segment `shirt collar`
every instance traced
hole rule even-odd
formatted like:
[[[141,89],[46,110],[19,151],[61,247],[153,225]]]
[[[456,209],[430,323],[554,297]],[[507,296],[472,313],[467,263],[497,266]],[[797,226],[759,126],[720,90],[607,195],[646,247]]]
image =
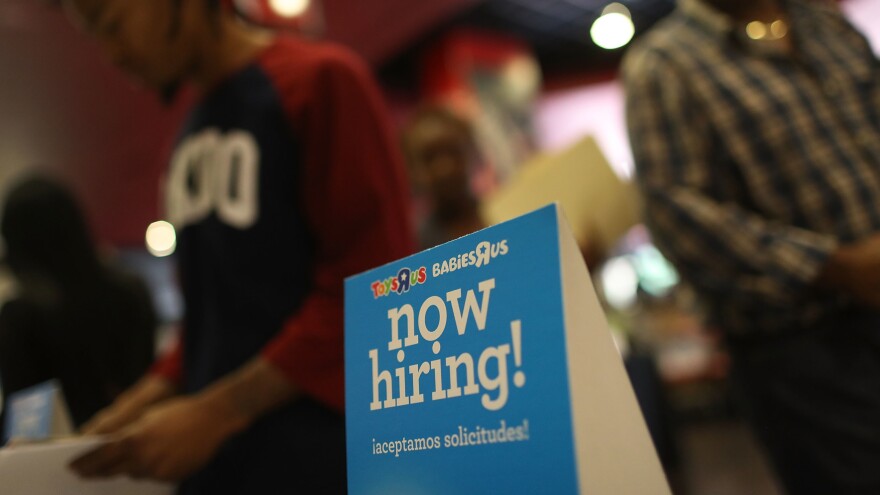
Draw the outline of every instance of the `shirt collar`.
[[[705,28],[712,34],[719,37],[726,37],[734,30],[735,26],[734,21],[727,15],[700,0],[679,0],[678,7],[684,15],[694,20]]]
[[[743,29],[734,19],[702,0],[678,0],[678,8],[681,13],[704,29],[709,35],[738,45],[748,52],[759,56],[789,58],[791,53],[773,45],[756,43],[751,43],[741,36],[737,36],[737,30]],[[798,3],[788,0],[782,0],[783,5],[789,12],[789,29],[793,29],[794,25],[800,25],[803,20],[798,18],[799,14],[795,8]]]

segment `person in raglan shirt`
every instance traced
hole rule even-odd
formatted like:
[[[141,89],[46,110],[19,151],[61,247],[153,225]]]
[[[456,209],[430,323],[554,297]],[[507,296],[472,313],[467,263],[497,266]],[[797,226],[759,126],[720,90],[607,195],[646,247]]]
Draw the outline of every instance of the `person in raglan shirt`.
[[[166,190],[168,213],[178,231],[179,274],[186,307],[181,342],[147,376],[83,428],[88,434],[113,433],[111,443],[76,460],[71,466],[84,477],[123,475],[179,482],[179,494],[211,494],[345,493],[346,488],[343,407],[343,278],[411,253],[414,245],[407,205],[409,198],[403,166],[383,112],[382,101],[366,66],[342,47],[273,35],[242,23],[226,3],[216,0],[65,0],[69,12],[98,42],[114,62],[169,99],[184,82],[194,85],[201,95],[182,130],[171,161]]]

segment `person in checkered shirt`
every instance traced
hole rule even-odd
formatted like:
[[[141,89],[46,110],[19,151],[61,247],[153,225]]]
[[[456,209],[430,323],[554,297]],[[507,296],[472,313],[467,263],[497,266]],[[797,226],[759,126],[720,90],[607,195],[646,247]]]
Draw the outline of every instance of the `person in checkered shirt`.
[[[623,71],[627,95],[627,120],[648,224],[660,248],[704,298],[712,324],[724,331],[733,359],[733,377],[748,400],[750,416],[787,490],[792,493],[880,493],[880,316],[880,65],[865,38],[844,18],[835,3],[816,0],[681,0],[676,11],[640,40],[627,55]]]

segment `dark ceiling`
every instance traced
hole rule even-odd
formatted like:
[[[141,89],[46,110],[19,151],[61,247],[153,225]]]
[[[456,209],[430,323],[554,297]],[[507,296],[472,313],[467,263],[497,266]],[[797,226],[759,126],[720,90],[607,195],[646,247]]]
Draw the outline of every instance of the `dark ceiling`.
[[[404,85],[410,84],[419,53],[447,31],[459,27],[481,28],[511,34],[531,45],[542,67],[545,77],[551,79],[592,72],[606,71],[616,67],[624,50],[604,50],[593,44],[589,34],[591,26],[611,0],[486,0],[466,9],[458,15],[439,24],[384,65],[382,73],[388,83]],[[675,0],[618,0],[630,9],[637,35],[643,32],[674,8]]]

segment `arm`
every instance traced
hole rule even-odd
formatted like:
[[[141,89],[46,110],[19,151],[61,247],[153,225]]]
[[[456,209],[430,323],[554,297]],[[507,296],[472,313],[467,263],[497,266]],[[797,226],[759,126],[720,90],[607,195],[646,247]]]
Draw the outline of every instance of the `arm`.
[[[313,289],[298,313],[289,320],[281,334],[264,350],[263,357],[303,392],[338,410],[343,408],[344,377],[343,368],[343,278],[412,253],[414,245],[408,213],[409,192],[400,155],[385,116],[386,110],[366,67],[343,52],[331,51],[324,62],[303,80],[295,83],[309,85],[310,104],[296,105],[295,100],[288,100],[287,110],[295,131],[304,138],[306,162],[303,177],[305,203],[303,208],[316,242],[316,253]],[[281,76],[276,79],[281,94],[285,93],[286,80]]]
[[[224,442],[280,403],[294,396],[295,390],[275,368],[258,358],[199,393],[194,395],[165,400],[156,406],[139,409],[137,420],[131,422],[114,434],[110,443],[75,460],[70,467],[85,478],[101,478],[119,475],[168,481],[179,481],[207,464]],[[148,375],[133,391],[144,391],[144,398],[156,397],[148,389],[164,382],[154,375]]]
[[[875,234],[859,242],[849,245],[841,246],[832,253],[823,267],[817,279],[817,284],[824,288],[848,294],[864,305],[875,309],[880,308],[880,234]]]
[[[835,238],[769,220],[730,202],[722,202],[723,190],[727,187],[719,173],[712,170],[715,151],[711,147],[714,138],[707,116],[697,108],[699,104],[689,94],[688,82],[659,53],[634,54],[627,62],[625,75],[627,94],[627,120],[638,172],[637,177],[645,197],[647,221],[658,244],[686,278],[703,290],[748,302],[780,307],[792,304],[813,288],[826,261],[836,246]]]
[[[81,427],[81,433],[89,435],[94,435],[115,433],[136,421],[151,407],[178,394],[182,376],[182,344],[178,338],[170,350],[156,361],[150,370],[136,383],[117,397],[111,405],[99,412]]]
[[[135,384],[123,393],[107,408],[99,412],[81,428],[82,434],[93,435],[113,433],[122,429],[136,421],[152,406],[177,395],[177,386],[173,383],[160,376],[148,373]]]

